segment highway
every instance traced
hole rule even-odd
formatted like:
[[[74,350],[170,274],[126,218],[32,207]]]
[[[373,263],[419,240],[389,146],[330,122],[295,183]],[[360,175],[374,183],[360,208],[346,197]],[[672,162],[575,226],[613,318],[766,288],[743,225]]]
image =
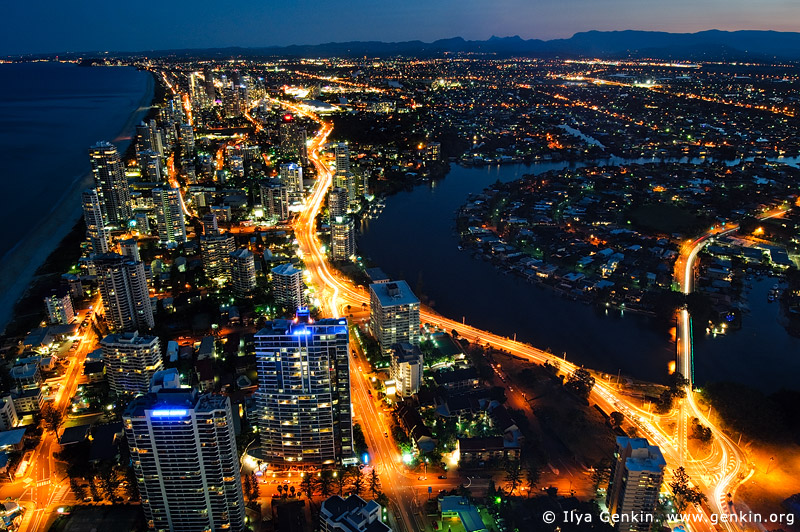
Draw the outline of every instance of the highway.
[[[32,532],[43,530],[45,525],[49,523],[58,505],[63,501],[72,499],[73,495],[69,490],[68,478],[57,467],[54,455],[60,448],[55,434],[46,429],[42,439],[31,455],[29,464],[25,472],[0,490],[0,497],[10,497],[18,499],[21,505],[27,509],[19,529],[20,532]],[[86,356],[94,347],[97,339],[92,327],[88,326],[82,330],[76,351],[67,358],[68,367],[60,381],[60,385],[52,404],[67,418],[71,401],[77,390]],[[91,309],[97,308],[100,303],[98,295],[92,303]]]
[[[752,475],[745,453],[701,411],[690,382],[685,400],[680,401],[678,408],[663,416],[643,409],[638,402],[619,394],[612,384],[597,380],[590,398],[606,412],[619,411],[653,443],[660,447],[668,463],[667,482],[677,466],[683,466],[694,483],[707,494],[712,512],[728,513],[735,508],[728,505],[728,494],[735,496],[736,489]],[[316,290],[324,314],[339,318],[347,305],[358,308],[369,301],[368,293],[331,269],[317,235],[316,218],[321,211],[332,180],[331,169],[319,153],[332,130],[332,125],[290,103],[272,100],[321,124],[321,129],[309,145],[309,157],[317,171],[317,181],[294,225],[300,254],[310,275],[311,286]],[[362,424],[376,464],[391,475],[382,475],[385,490],[397,505],[398,513],[407,526],[417,527],[414,502],[408,494],[415,489],[413,479],[408,478],[391,438],[382,437],[387,427],[368,392],[368,386],[356,360],[351,359],[354,412]],[[427,308],[421,308],[421,321],[448,331],[454,330],[468,340],[524,358],[536,363],[558,362],[562,372],[572,373],[578,366],[534,347],[442,316]],[[693,290],[693,273],[697,255],[711,237],[736,230],[735,225],[713,230],[699,239],[685,245],[676,265],[675,277],[686,295]],[[691,320],[687,309],[681,309],[678,326],[677,370],[691,380],[692,374]],[[693,416],[712,429],[713,443],[708,455],[699,459],[692,457],[688,451],[689,421]],[[684,525],[694,531],[726,529],[731,532],[738,530],[737,523],[725,523],[715,527],[706,517],[701,522]],[[762,218],[777,216],[782,210],[763,214]],[[706,514],[699,507],[697,513]]]

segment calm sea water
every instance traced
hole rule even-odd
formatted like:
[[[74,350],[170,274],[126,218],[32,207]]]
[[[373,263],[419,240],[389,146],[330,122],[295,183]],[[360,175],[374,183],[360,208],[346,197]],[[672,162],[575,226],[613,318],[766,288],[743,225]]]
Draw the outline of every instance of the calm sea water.
[[[3,210],[7,220],[14,220],[15,231],[0,233],[0,256],[4,255],[46,218],[48,213],[58,207],[59,200],[72,188],[76,181],[90,170],[87,147],[100,140],[112,140],[118,143],[131,133],[125,127],[137,109],[148,106],[152,97],[152,79],[150,74],[130,68],[102,67],[84,68],[69,64],[52,63],[0,64],[0,159],[2,166],[0,177],[0,197],[5,198]]]
[[[384,211],[377,219],[364,221],[359,241],[359,251],[393,277],[407,280],[413,289],[431,300],[435,309],[453,319],[465,318],[471,325],[526,341],[540,348],[549,348],[556,354],[566,353],[567,359],[614,375],[621,370],[622,374],[657,382],[665,382],[669,362],[675,358],[675,345],[667,329],[655,326],[649,318],[629,313],[609,312],[564,298],[548,289],[525,281],[513,275],[506,275],[489,263],[473,257],[471,252],[458,250],[459,239],[455,229],[455,213],[470,193],[477,193],[496,181],[506,182],[531,174],[568,167],[568,163],[540,163],[529,166],[513,165],[467,168],[454,165],[445,179],[420,186],[387,199]],[[700,384],[709,380],[729,380],[747,382],[766,391],[797,387],[796,376],[800,371],[800,340],[790,337],[781,326],[778,304],[766,304],[766,294],[760,282],[751,290],[750,313],[745,318],[743,330],[724,337],[713,338],[699,335],[695,338],[695,378]],[[768,369],[778,361],[787,370],[778,375]]]
[[[36,269],[72,227],[80,215],[80,190],[91,183],[87,148],[101,139],[113,141],[124,152],[136,124],[146,115],[153,95],[153,80],[151,74],[128,67],[80,67],[70,64],[50,63],[0,64],[0,194],[5,230],[0,235],[0,328],[7,323],[13,304],[23,292]]]

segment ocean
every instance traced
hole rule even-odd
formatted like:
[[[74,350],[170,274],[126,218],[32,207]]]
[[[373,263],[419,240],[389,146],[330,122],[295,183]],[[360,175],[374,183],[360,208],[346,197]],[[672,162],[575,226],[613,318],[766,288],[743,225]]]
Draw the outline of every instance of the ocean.
[[[4,328],[11,316],[14,303],[24,292],[38,267],[73,226],[81,214],[80,191],[91,183],[88,147],[100,140],[111,140],[124,153],[136,124],[147,114],[153,95],[154,83],[151,74],[128,67],[80,67],[73,64],[41,63],[0,64],[0,195],[6,230],[0,234],[0,329]]]

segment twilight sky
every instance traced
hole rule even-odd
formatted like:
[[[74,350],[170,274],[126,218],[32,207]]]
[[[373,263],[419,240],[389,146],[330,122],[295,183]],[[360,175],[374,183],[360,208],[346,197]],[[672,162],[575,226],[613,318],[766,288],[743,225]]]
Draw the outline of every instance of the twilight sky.
[[[631,29],[688,32],[704,30],[768,29],[782,31],[797,31],[800,27],[800,0],[348,0],[344,1],[296,0],[190,0],[101,1],[95,0],[12,0],[5,5],[0,22],[0,56],[21,53],[105,50],[120,51],[236,46],[250,47],[357,40],[403,41],[416,39],[427,41],[457,36],[469,39],[485,39],[493,35],[544,39],[567,38],[577,31]]]

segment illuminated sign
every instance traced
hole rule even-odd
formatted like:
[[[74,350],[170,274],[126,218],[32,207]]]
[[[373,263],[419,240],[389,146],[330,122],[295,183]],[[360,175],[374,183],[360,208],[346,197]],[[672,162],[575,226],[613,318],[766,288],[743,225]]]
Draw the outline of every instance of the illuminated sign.
[[[151,414],[154,417],[183,417],[188,415],[188,410],[184,409],[160,409],[156,410],[153,410]]]

